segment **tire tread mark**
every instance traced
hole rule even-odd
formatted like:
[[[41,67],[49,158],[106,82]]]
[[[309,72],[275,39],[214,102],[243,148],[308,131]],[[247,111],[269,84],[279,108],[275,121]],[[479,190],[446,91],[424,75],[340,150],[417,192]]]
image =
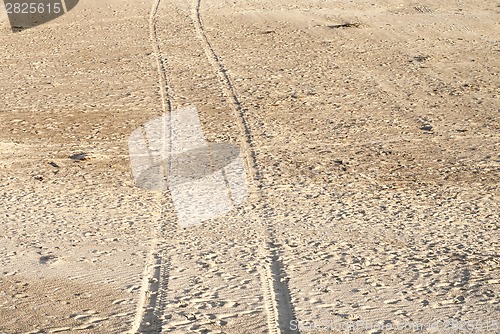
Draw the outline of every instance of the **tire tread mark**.
[[[282,283],[281,277],[286,276],[280,258],[281,252],[274,239],[276,234],[273,228],[259,219],[259,224],[263,232],[263,245],[261,250],[263,258],[263,267],[260,273],[260,277],[262,286],[269,334],[290,333],[290,322],[295,319],[295,313],[288,285]],[[257,201],[263,204],[262,188],[263,188],[262,174],[258,167],[251,128],[248,120],[245,114],[245,110],[239,98],[235,87],[221,59],[208,39],[201,17],[201,0],[194,0],[192,17],[197,35],[202,42],[203,48],[208,59],[216,70],[226,95],[231,99],[232,108],[236,115],[240,129],[244,137],[242,141],[247,169],[251,172],[252,190],[257,197]]]
[[[151,246],[148,255],[141,288],[141,293],[131,333],[150,333],[154,334],[162,332],[162,323],[163,315],[167,301],[167,295],[171,260],[167,249],[160,249],[158,246],[165,235],[167,235],[166,230],[170,225],[164,223],[165,219],[164,210],[165,206],[162,202],[159,225],[153,227],[153,236],[151,242]],[[172,102],[172,90],[167,79],[168,67],[162,55],[158,37],[157,20],[161,0],[154,0],[150,14],[149,23],[150,38],[157,65],[159,88],[162,107],[162,114],[167,113],[171,118],[171,113],[173,109]],[[164,167],[164,173],[170,170],[170,159],[168,159],[168,164]],[[160,198],[167,198],[162,193]],[[173,136],[169,136],[170,140]]]
[[[256,164],[256,156],[252,138],[252,132],[248,121],[245,115],[245,111],[242,104],[239,99],[236,90],[224,65],[209,40],[205,32],[205,29],[201,19],[200,9],[201,5],[201,0],[194,0],[194,5],[193,20],[198,37],[202,40],[204,50],[209,60],[212,64],[216,71],[223,85],[226,94],[231,101],[239,122],[240,131],[245,134],[243,142],[247,167],[252,174],[252,188],[261,188],[261,173]],[[259,181],[259,185],[255,185],[255,180]]]

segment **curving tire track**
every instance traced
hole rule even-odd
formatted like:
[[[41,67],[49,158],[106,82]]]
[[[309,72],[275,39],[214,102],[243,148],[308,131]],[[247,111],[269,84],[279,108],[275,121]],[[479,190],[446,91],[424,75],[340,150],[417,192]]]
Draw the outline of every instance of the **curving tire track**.
[[[263,258],[263,267],[260,274],[262,287],[264,292],[265,307],[269,333],[290,333],[290,322],[296,318],[290,292],[287,283],[282,281],[282,277],[287,277],[280,259],[283,252],[276,241],[274,228],[260,218],[259,223],[263,236],[261,254]],[[195,26],[196,33],[201,42],[207,58],[217,73],[224,91],[231,101],[231,106],[239,123],[239,127],[243,136],[242,141],[247,169],[251,175],[251,189],[261,207],[266,207],[262,194],[263,182],[257,163],[255,148],[252,139],[252,131],[243,106],[240,100],[226,68],[210,42],[206,33],[201,16],[201,0],[193,0],[192,13],[192,19]]]
[[[157,227],[154,227],[150,250],[148,255],[146,267],[143,276],[143,280],[140,292],[141,293],[131,333],[162,333],[162,320],[167,298],[166,293],[168,289],[169,275],[169,270],[171,263],[171,259],[167,249],[161,249],[157,246],[167,233],[167,229],[171,228],[170,224],[163,223],[167,221],[165,215],[164,208],[167,207],[164,202],[167,197],[162,195],[162,211],[159,217],[160,221]],[[170,115],[173,109],[172,96],[172,91],[167,76],[168,70],[166,62],[163,57],[160,46],[158,34],[157,23],[158,13],[161,0],[154,0],[150,14],[149,22],[150,38],[157,64],[159,88],[162,105],[162,113]],[[163,165],[164,173],[171,167]]]

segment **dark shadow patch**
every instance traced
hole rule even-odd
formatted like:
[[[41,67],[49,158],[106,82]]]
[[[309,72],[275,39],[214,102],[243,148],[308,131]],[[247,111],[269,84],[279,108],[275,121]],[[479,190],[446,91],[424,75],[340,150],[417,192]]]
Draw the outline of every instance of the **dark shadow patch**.
[[[44,255],[46,256],[41,256],[39,259],[39,264],[46,265],[55,262],[57,259],[57,257],[53,255]]]
[[[349,23],[345,23],[333,25],[328,25],[327,27],[331,29],[349,28],[359,28],[363,25],[361,23],[357,22],[347,22]]]
[[[411,61],[413,62],[417,62],[421,63],[426,61],[430,59],[430,56],[426,55],[420,55],[413,57]]]
[[[69,156],[69,158],[75,161],[83,161],[88,159],[88,155],[89,154],[81,152],[83,153],[72,154],[74,155]]]

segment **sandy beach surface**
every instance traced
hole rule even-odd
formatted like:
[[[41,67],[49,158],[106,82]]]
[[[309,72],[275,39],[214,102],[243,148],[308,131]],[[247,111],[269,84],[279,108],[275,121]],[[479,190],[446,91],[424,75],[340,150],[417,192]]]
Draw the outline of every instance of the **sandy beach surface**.
[[[0,333],[339,333],[350,332],[369,333],[500,333],[499,199],[500,161],[500,2],[487,0],[469,1],[254,0],[81,0],[73,10],[50,22],[16,33],[11,31],[3,6],[0,11]],[[206,142],[240,148],[247,182],[245,200],[234,209],[188,228],[179,224],[175,192],[138,186],[131,169],[128,142],[133,131],[157,117],[195,106]]]

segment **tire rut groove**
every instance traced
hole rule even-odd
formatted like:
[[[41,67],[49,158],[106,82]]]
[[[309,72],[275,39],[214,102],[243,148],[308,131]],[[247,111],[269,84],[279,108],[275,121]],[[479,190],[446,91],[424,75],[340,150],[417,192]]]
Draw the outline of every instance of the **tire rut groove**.
[[[163,319],[163,315],[167,301],[166,294],[168,290],[169,276],[169,269],[171,265],[171,259],[167,249],[163,249],[158,246],[167,234],[167,230],[172,228],[171,224],[168,224],[164,210],[166,206],[164,202],[167,197],[163,192],[161,195],[161,209],[159,225],[153,228],[153,235],[142,282],[141,295],[136,313],[135,319],[131,333],[149,333],[153,334],[162,332]],[[168,68],[161,51],[158,34],[157,23],[158,14],[161,0],[155,0],[150,11],[149,24],[150,38],[157,65],[159,89],[162,106],[162,114],[168,114],[170,118],[173,109],[172,96],[172,89],[169,84],[167,73],[168,73]],[[170,170],[170,159],[168,159],[168,165],[163,164],[164,174]]]
[[[290,292],[287,283],[283,283],[281,278],[286,276],[282,263],[280,259],[282,251],[275,240],[275,232],[272,226],[264,222],[262,218],[259,218],[259,224],[263,232],[262,248],[261,252],[264,259],[263,267],[260,274],[262,287],[264,292],[265,307],[269,333],[291,333],[290,322],[296,318]],[[255,150],[255,146],[252,139],[253,136],[249,122],[245,115],[245,111],[229,75],[221,59],[210,42],[206,33],[201,16],[201,0],[194,0],[192,16],[197,36],[201,41],[205,54],[217,73],[227,97],[231,100],[232,108],[236,115],[240,129],[244,137],[242,141],[247,168],[251,173],[252,189],[257,198],[257,202],[262,206],[266,207],[262,191],[263,185],[262,174],[258,167]]]

